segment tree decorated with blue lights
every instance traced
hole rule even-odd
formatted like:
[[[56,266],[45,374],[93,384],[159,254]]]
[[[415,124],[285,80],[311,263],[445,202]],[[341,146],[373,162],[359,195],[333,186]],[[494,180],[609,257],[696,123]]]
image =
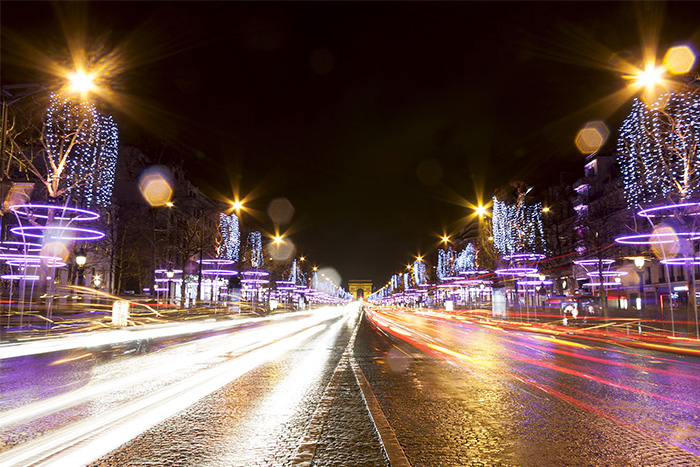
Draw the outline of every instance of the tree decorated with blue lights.
[[[428,280],[425,263],[421,260],[415,260],[413,264],[413,273],[414,281],[416,285],[420,285],[427,284]]]
[[[442,249],[438,249],[438,256],[436,270],[436,274],[440,280],[445,280],[452,277],[456,276],[455,265],[455,251],[449,245],[447,250]]]
[[[468,243],[464,249],[458,254],[455,262],[455,266],[458,273],[464,273],[462,272],[472,271],[477,269],[477,251],[473,243]]]
[[[260,269],[263,265],[262,237],[260,231],[254,231],[249,233],[247,240],[245,256],[250,265],[254,269]]]
[[[494,246],[497,252],[502,255],[511,255],[517,253],[546,252],[542,220],[542,203],[538,202],[530,204],[526,202],[527,195],[531,189],[521,182],[515,182],[511,185],[516,189],[514,196],[503,193],[493,197],[492,220],[492,233]]]
[[[233,213],[228,215],[224,213],[219,213],[219,231],[221,238],[221,243],[218,249],[218,258],[237,261],[239,256],[240,244],[240,233],[238,217]]]
[[[700,196],[700,154],[697,149],[700,142],[700,97],[694,92],[664,94],[656,101],[647,106],[641,99],[635,99],[631,111],[621,126],[619,138],[617,142],[618,162],[622,171],[625,197],[628,207],[634,209],[664,200],[678,203]]]
[[[49,198],[55,199],[68,194],[86,208],[97,207],[105,207],[110,204],[114,180],[118,149],[118,129],[111,116],[104,116],[98,112],[94,103],[81,101],[52,94],[50,98],[50,104],[44,117],[41,135],[41,148],[38,152],[33,145],[22,147],[14,138],[10,138],[9,153],[23,167],[39,179],[45,187]],[[44,166],[45,170],[39,169],[39,164]]]

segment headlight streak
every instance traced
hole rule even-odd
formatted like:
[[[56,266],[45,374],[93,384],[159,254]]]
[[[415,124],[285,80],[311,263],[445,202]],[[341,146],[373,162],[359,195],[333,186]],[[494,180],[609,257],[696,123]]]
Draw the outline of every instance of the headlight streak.
[[[260,318],[249,318],[215,321],[211,320],[193,321],[182,323],[157,324],[127,329],[105,330],[77,335],[70,335],[16,343],[0,345],[0,360],[38,354],[63,351],[81,348],[94,348],[108,345],[132,342],[138,340],[155,339],[180,336],[215,331],[221,331],[252,323],[258,323],[266,321],[275,321],[284,315],[275,315],[270,317]]]
[[[189,364],[200,364],[207,358],[242,350],[253,345],[256,349],[223,363],[200,371],[191,377],[150,394],[121,405],[118,409],[52,431],[38,438],[0,453],[0,466],[28,465],[63,465],[70,466],[85,465],[123,444],[148,429],[170,417],[253,369],[278,357],[325,330],[328,322],[348,313],[348,308],[313,313],[303,319],[281,324],[282,330],[273,333],[269,326],[263,329],[256,329],[255,338],[259,338],[259,334],[264,334],[266,341],[251,345],[252,336],[236,348],[217,348],[192,358]],[[58,402],[64,406],[70,405],[70,401],[84,401],[84,397],[95,397],[107,391],[133,383],[134,379],[144,378],[140,373],[96,388],[87,387],[70,394],[56,398],[46,403],[30,404],[33,408],[29,418],[41,415],[42,411],[50,411],[51,402]],[[22,407],[3,414],[2,423],[6,425],[22,420],[21,411],[27,411],[30,407]],[[172,367],[164,367],[161,372],[172,372]],[[12,416],[12,421],[6,423],[5,418],[8,414]],[[345,320],[333,328],[336,333]]]
[[[425,338],[413,328],[411,337],[401,333],[393,332],[398,323],[406,323],[406,315],[414,315],[418,313],[404,313],[388,308],[374,307],[367,315],[382,331],[408,343],[428,354],[468,364],[465,369],[477,374],[468,367],[487,368],[498,374],[503,374],[532,387],[579,407],[595,413],[623,426],[698,455],[700,452],[675,440],[672,433],[667,437],[651,432],[636,424],[629,422],[590,403],[590,401],[606,404],[606,402],[562,383],[546,378],[540,373],[522,370],[527,375],[522,375],[499,366],[450,348],[451,344],[436,340],[432,337]],[[696,380],[700,379],[697,375],[676,372],[593,357],[585,353],[591,350],[619,353],[653,361],[666,361],[678,364],[693,365],[684,361],[628,352],[611,348],[586,345],[553,337],[516,333],[473,321],[467,328],[489,328],[498,340],[510,345],[577,358],[582,360],[667,376]],[[503,357],[556,372],[570,375],[623,391],[666,402],[675,406],[687,406],[695,413],[700,406],[688,401],[648,391],[582,371],[521,356],[520,352],[506,351]],[[430,312],[421,314],[426,318],[452,322],[464,326],[464,318]],[[579,349],[575,352],[534,344],[535,340],[545,341],[557,346],[562,345]],[[578,398],[562,392],[546,383],[563,387],[582,397]],[[595,340],[607,343],[615,343],[612,339],[594,338],[586,340]],[[656,344],[639,346],[654,349],[668,347]],[[567,336],[567,338],[589,338],[590,336]],[[530,374],[535,374],[542,382],[533,380]],[[524,327],[512,326],[511,329],[525,329]],[[542,331],[538,326],[531,330]],[[428,327],[421,323],[417,327]]]

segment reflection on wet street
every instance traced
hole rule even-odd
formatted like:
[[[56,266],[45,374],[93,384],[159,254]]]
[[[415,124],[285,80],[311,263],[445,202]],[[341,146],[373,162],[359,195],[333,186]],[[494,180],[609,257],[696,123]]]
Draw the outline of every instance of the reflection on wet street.
[[[572,334],[551,334],[508,328],[492,321],[429,311],[419,312],[365,305],[364,317],[356,305],[250,318],[199,320],[178,324],[143,326],[136,333],[111,335],[108,330],[0,346],[0,466],[41,465],[161,465],[264,466],[498,465],[521,466],[568,465],[700,465],[700,361],[697,357],[625,345],[621,342],[580,339]]]
[[[700,445],[700,392],[698,388],[700,365],[698,358],[575,339],[568,335],[556,337],[532,332],[522,332],[467,318],[429,312],[417,313],[374,307],[367,314],[376,333],[366,332],[367,341],[358,343],[372,349],[361,362],[374,384],[374,388],[413,465],[592,465],[698,465]]]

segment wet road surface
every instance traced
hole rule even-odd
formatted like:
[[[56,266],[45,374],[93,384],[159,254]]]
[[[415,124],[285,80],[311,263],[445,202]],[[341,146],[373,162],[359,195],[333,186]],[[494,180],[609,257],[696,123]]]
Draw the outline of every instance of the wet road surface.
[[[500,329],[429,314],[404,313],[369,307],[365,319],[352,307],[308,314],[291,314],[244,325],[225,333],[183,343],[153,340],[148,348],[118,345],[102,351],[84,348],[0,360],[0,465],[183,466],[401,466],[506,465],[510,466],[669,465],[700,465],[700,388],[700,362],[698,358]]]

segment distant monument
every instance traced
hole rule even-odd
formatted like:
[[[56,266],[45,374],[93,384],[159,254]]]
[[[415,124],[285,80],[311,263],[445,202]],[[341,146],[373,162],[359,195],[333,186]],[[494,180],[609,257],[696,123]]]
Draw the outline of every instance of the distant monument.
[[[372,293],[372,280],[350,280],[348,287],[349,291],[353,296],[354,300],[364,299]]]

